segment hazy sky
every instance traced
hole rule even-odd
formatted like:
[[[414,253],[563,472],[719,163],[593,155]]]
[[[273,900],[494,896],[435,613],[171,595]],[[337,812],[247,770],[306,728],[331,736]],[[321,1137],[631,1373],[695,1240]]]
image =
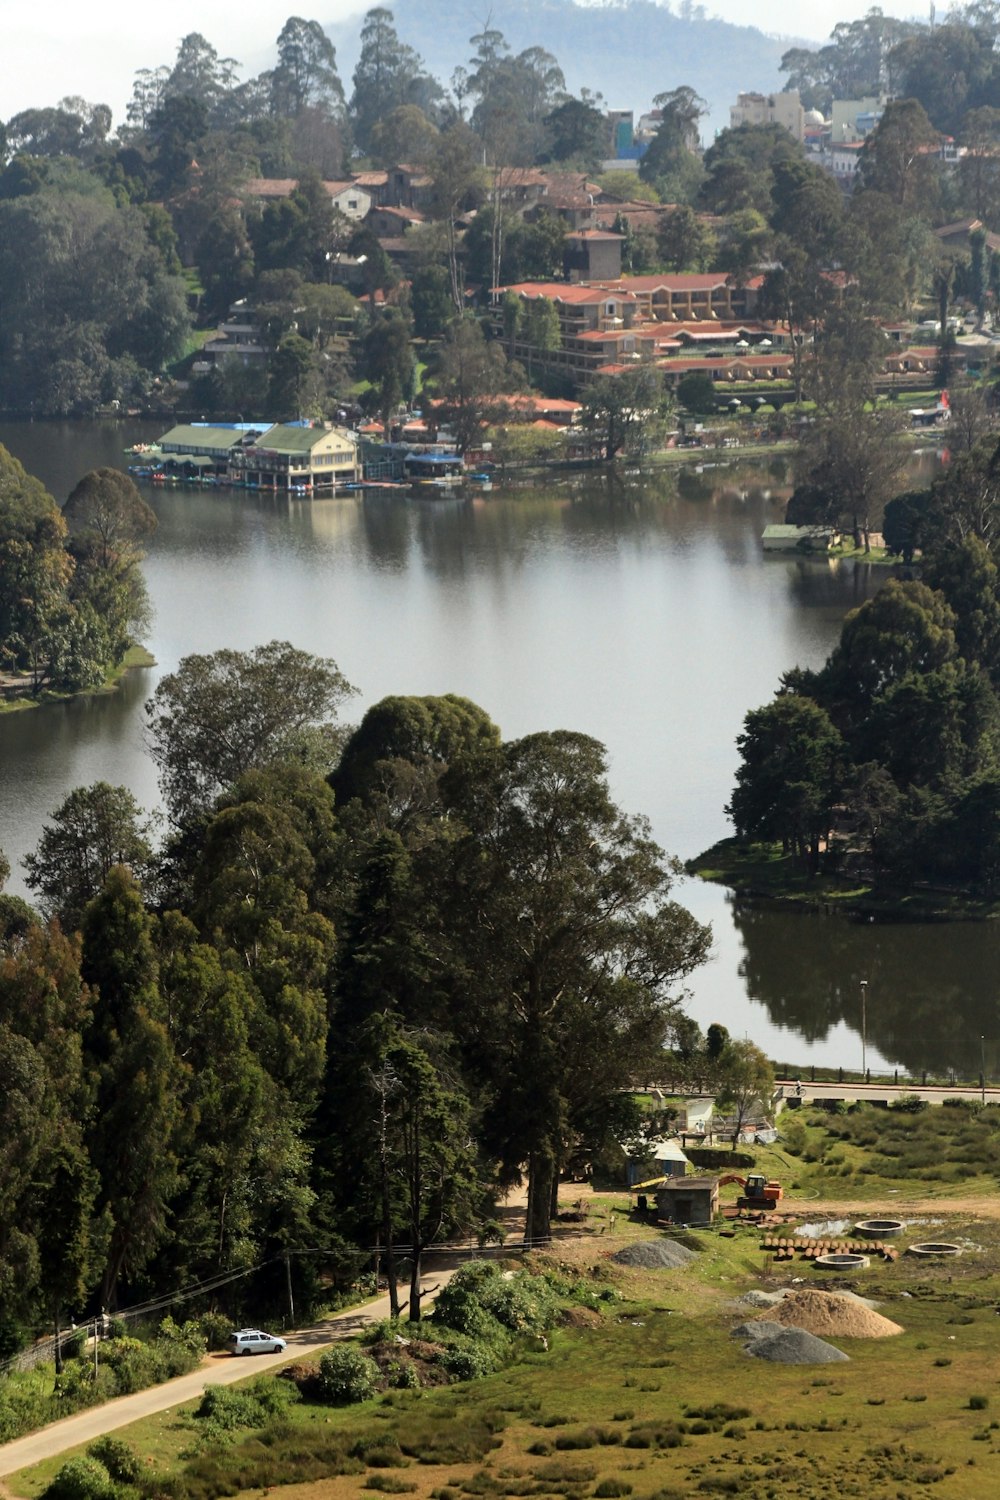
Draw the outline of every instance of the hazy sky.
[[[363,13],[377,0],[320,0],[316,6],[300,7],[287,0],[261,0],[242,6],[226,0],[177,0],[154,6],[136,4],[134,0],[102,0],[87,6],[76,0],[42,0],[39,11],[24,2],[4,7],[4,41],[0,77],[0,119],[31,106],[51,105],[68,94],[81,94],[92,102],[108,102],[119,122],[131,92],[132,78],[138,69],[172,61],[179,39],[190,31],[200,31],[221,54],[237,58],[244,66],[244,76],[259,71],[273,60],[273,42],[289,14],[313,16],[325,23]],[[824,39],[837,21],[854,19],[870,8],[857,0],[766,0],[704,0],[707,13],[783,35]],[[463,25],[491,11],[494,26],[504,30],[503,0],[455,0],[456,21]],[[926,13],[911,0],[881,0],[884,13],[900,16]],[[756,80],[747,79],[747,88],[760,86]],[[939,1],[939,15],[947,8]]]

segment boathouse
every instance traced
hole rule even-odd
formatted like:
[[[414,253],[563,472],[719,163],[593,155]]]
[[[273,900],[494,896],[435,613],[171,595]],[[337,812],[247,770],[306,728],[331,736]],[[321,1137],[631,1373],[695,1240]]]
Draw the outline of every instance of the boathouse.
[[[295,424],[278,424],[271,427],[254,442],[231,453],[230,477],[252,489],[268,489],[303,494],[331,494],[338,488],[357,481],[361,477],[356,435],[346,429],[302,426]]]

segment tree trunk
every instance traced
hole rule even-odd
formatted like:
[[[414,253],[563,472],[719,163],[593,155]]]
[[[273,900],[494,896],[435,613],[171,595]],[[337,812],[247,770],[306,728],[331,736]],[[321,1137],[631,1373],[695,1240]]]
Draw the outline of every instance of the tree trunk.
[[[555,1161],[551,1148],[547,1142],[529,1155],[528,1172],[528,1199],[524,1241],[529,1245],[551,1240],[552,1195]]]
[[[421,1302],[422,1298],[421,1283],[422,1245],[415,1241],[413,1246],[409,1298],[409,1318],[411,1322],[418,1323],[421,1318]]]
[[[62,1373],[63,1367],[60,1320],[60,1308],[57,1302],[54,1309],[55,1357],[55,1371],[57,1376]]]
[[[396,1268],[391,1223],[391,1214],[386,1165],[383,1158],[381,1166],[382,1232],[385,1242],[385,1262],[390,1304],[390,1316],[397,1319],[400,1311]],[[376,1262],[376,1292],[377,1290],[377,1272],[378,1262]]]

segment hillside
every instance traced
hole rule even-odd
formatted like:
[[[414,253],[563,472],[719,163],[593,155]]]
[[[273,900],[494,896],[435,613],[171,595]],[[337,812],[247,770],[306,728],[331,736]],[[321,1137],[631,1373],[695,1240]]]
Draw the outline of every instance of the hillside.
[[[571,0],[509,0],[489,10],[489,25],[503,33],[514,52],[538,45],[556,55],[572,91],[585,87],[601,92],[608,107],[647,109],[653,95],[687,83],[709,102],[710,113],[702,128],[704,140],[728,124],[728,109],[739,91],[775,89],[780,85],[779,59],[795,39],[772,37],[755,28],[734,25],[717,18],[684,20],[653,0],[633,0],[602,6],[580,5]],[[421,54],[430,72],[447,84],[455,67],[466,65],[471,54],[467,39],[482,29],[486,10],[472,5],[454,6],[449,0],[398,0],[392,7],[400,37]],[[326,27],[337,49],[339,69],[348,89],[358,50],[359,17]]]

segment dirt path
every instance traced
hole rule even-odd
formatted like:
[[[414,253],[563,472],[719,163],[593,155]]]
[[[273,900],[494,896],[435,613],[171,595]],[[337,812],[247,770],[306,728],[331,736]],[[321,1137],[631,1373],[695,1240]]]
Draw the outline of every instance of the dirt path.
[[[134,1422],[200,1397],[206,1384],[228,1384],[271,1369],[359,1332],[365,1325],[389,1316],[389,1301],[387,1293],[362,1306],[287,1334],[287,1350],[278,1354],[236,1359],[226,1353],[210,1356],[199,1369],[165,1383],[73,1415],[0,1447],[0,1477],[6,1476]],[[453,1269],[427,1273],[422,1283],[430,1305],[433,1291],[451,1279]]]

